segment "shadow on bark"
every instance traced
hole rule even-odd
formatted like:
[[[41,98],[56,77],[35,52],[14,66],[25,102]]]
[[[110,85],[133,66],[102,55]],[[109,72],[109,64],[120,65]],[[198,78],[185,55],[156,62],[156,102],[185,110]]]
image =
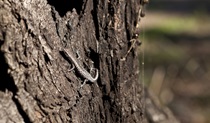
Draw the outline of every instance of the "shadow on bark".
[[[56,10],[56,12],[57,10],[61,17],[62,15],[62,17],[68,12],[66,11],[70,11],[74,8],[76,9],[77,13],[81,13],[80,12],[82,9],[83,1],[81,0],[65,0],[61,1],[55,0],[48,0],[48,3],[53,6],[54,6]]]

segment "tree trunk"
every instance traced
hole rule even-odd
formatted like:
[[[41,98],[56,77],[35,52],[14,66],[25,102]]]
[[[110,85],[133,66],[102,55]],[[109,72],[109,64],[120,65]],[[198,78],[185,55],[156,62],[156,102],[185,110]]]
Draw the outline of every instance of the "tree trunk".
[[[108,1],[94,0],[64,1],[42,0],[24,0],[20,1],[14,0],[4,0],[0,2],[0,36],[1,46],[0,59],[0,99],[0,122],[35,122],[58,122],[87,123],[102,122],[111,123],[120,122],[124,123],[143,122],[143,88],[138,79],[139,71],[136,42],[136,33],[139,23],[139,16],[141,12],[143,2],[135,0]],[[98,71],[99,76],[94,83],[90,82],[84,74],[88,74],[94,78]],[[63,51],[64,49],[76,58],[76,63],[73,63]],[[84,81],[88,83],[81,87]],[[79,67],[75,64],[79,64]]]

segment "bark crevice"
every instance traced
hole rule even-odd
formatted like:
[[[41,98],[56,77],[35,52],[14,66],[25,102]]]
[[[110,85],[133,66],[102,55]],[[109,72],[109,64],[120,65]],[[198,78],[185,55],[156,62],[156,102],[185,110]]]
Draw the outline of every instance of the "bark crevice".
[[[64,18],[65,14],[69,11],[72,11],[74,7],[75,10],[76,8],[77,13],[80,13],[82,11],[83,1],[84,0],[65,0],[61,1],[55,0],[47,0],[50,5],[54,6],[56,10],[62,18],[63,16]]]

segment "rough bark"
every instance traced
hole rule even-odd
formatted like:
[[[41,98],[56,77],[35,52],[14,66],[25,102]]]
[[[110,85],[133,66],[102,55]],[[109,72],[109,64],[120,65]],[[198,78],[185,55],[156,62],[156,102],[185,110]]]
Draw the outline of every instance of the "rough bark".
[[[143,121],[143,88],[138,80],[139,68],[137,53],[137,47],[132,43],[136,41],[136,32],[137,30],[142,1],[134,0],[109,1],[93,0],[66,1],[40,0],[4,0],[0,2],[0,36],[1,46],[0,59],[0,82],[0,99],[0,118],[2,122],[53,122],[63,122],[82,123],[105,122],[109,123],[114,122],[130,123]],[[62,53],[62,48],[66,48],[75,55],[79,54],[80,58],[78,61],[86,70],[90,70],[92,66],[99,69],[99,78],[94,84],[88,83],[80,89],[79,88],[84,80],[76,70],[69,71],[72,65],[65,57]]]

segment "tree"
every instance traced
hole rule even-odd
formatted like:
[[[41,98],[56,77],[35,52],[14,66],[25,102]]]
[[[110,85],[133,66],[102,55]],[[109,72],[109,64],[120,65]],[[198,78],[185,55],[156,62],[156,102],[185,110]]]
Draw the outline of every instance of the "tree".
[[[80,0],[68,1],[38,0],[34,1],[24,0],[20,1],[12,0],[4,0],[0,2],[0,42],[1,40],[0,69],[1,80],[0,89],[1,96],[0,107],[0,121],[5,122],[66,122],[79,123],[83,122],[87,123],[98,122],[120,122],[127,123],[143,121],[143,88],[138,79],[139,72],[139,68],[136,45],[139,21],[142,7],[145,1],[129,0],[120,1]],[[88,82],[81,87],[82,83],[86,81],[86,77],[81,75],[81,70],[75,65],[68,59],[68,54],[64,53],[64,48],[67,53],[73,54],[76,59],[76,63],[91,76],[96,75],[98,69],[98,77],[95,83]]]

